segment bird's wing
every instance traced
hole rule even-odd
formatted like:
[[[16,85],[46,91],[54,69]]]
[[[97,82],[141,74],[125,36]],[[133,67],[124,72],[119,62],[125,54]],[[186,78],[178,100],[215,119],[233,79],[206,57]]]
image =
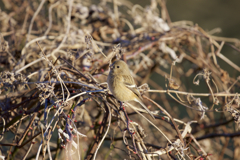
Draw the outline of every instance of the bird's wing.
[[[134,80],[130,74],[130,76],[126,75],[124,75],[123,78],[124,78],[124,82],[123,82],[125,86],[129,89],[135,94],[136,94],[139,99],[142,100],[142,97],[138,89],[137,88],[136,84],[135,84]]]

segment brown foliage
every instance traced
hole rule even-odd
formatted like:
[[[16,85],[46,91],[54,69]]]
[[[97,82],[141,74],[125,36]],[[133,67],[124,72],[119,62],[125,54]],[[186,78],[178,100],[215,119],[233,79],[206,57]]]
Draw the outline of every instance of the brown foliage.
[[[5,10],[0,11],[1,22],[0,55],[0,110],[1,114],[0,123],[0,140],[1,156],[7,159],[37,159],[41,158],[46,159],[79,159],[96,159],[131,159],[219,159],[229,157],[233,159],[239,157],[240,150],[238,129],[240,125],[239,98],[239,76],[240,68],[234,59],[227,58],[228,54],[223,52],[223,46],[229,46],[230,50],[239,52],[239,40],[235,39],[218,37],[209,34],[200,27],[187,21],[171,22],[164,0],[152,1],[150,6],[144,8],[139,5],[134,5],[127,1],[103,1],[97,4],[72,0],[25,1],[3,0]],[[121,103],[116,100],[107,89],[106,80],[111,62],[117,59],[123,59],[129,66],[143,96],[144,100],[157,120],[152,120],[137,104]],[[160,8],[161,14],[159,14],[158,4]]]

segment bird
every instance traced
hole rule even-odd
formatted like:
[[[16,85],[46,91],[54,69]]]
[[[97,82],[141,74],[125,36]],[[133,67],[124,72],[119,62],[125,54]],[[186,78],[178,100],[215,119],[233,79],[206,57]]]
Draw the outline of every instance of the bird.
[[[155,119],[155,118],[151,112],[149,110],[144,104],[142,101],[143,98],[142,97],[137,87],[129,69],[127,64],[124,61],[120,60],[115,60],[110,66],[110,71],[107,79],[108,87],[114,97],[118,100],[122,102],[126,102],[133,101],[140,103],[145,110]]]

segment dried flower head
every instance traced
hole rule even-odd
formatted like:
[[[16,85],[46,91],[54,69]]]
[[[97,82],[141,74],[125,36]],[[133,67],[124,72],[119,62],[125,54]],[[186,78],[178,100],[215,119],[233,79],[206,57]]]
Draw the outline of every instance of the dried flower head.
[[[230,104],[227,104],[225,107],[225,111],[229,112],[233,118],[239,129],[240,129],[240,111],[235,108]]]
[[[142,94],[149,90],[150,90],[150,89],[147,83],[144,83],[144,84],[138,87],[138,89],[140,92]]]
[[[41,102],[44,102],[46,98],[49,98],[56,97],[55,93],[54,92],[54,87],[49,85],[45,83],[39,83],[41,84],[36,84],[38,89],[40,90],[40,92],[39,97]]]
[[[5,87],[9,87],[16,88],[16,86],[27,83],[28,81],[28,80],[25,76],[20,73],[15,73],[7,71],[0,73],[0,77],[2,85]]]

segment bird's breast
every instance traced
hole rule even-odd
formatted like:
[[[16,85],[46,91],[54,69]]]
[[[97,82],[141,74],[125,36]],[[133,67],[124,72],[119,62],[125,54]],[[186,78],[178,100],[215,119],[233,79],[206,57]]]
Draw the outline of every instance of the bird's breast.
[[[125,102],[130,101],[134,99],[135,95],[132,91],[125,86],[123,77],[117,76],[109,76],[107,82],[108,80],[108,85],[109,89],[114,96],[114,97],[120,101]]]

